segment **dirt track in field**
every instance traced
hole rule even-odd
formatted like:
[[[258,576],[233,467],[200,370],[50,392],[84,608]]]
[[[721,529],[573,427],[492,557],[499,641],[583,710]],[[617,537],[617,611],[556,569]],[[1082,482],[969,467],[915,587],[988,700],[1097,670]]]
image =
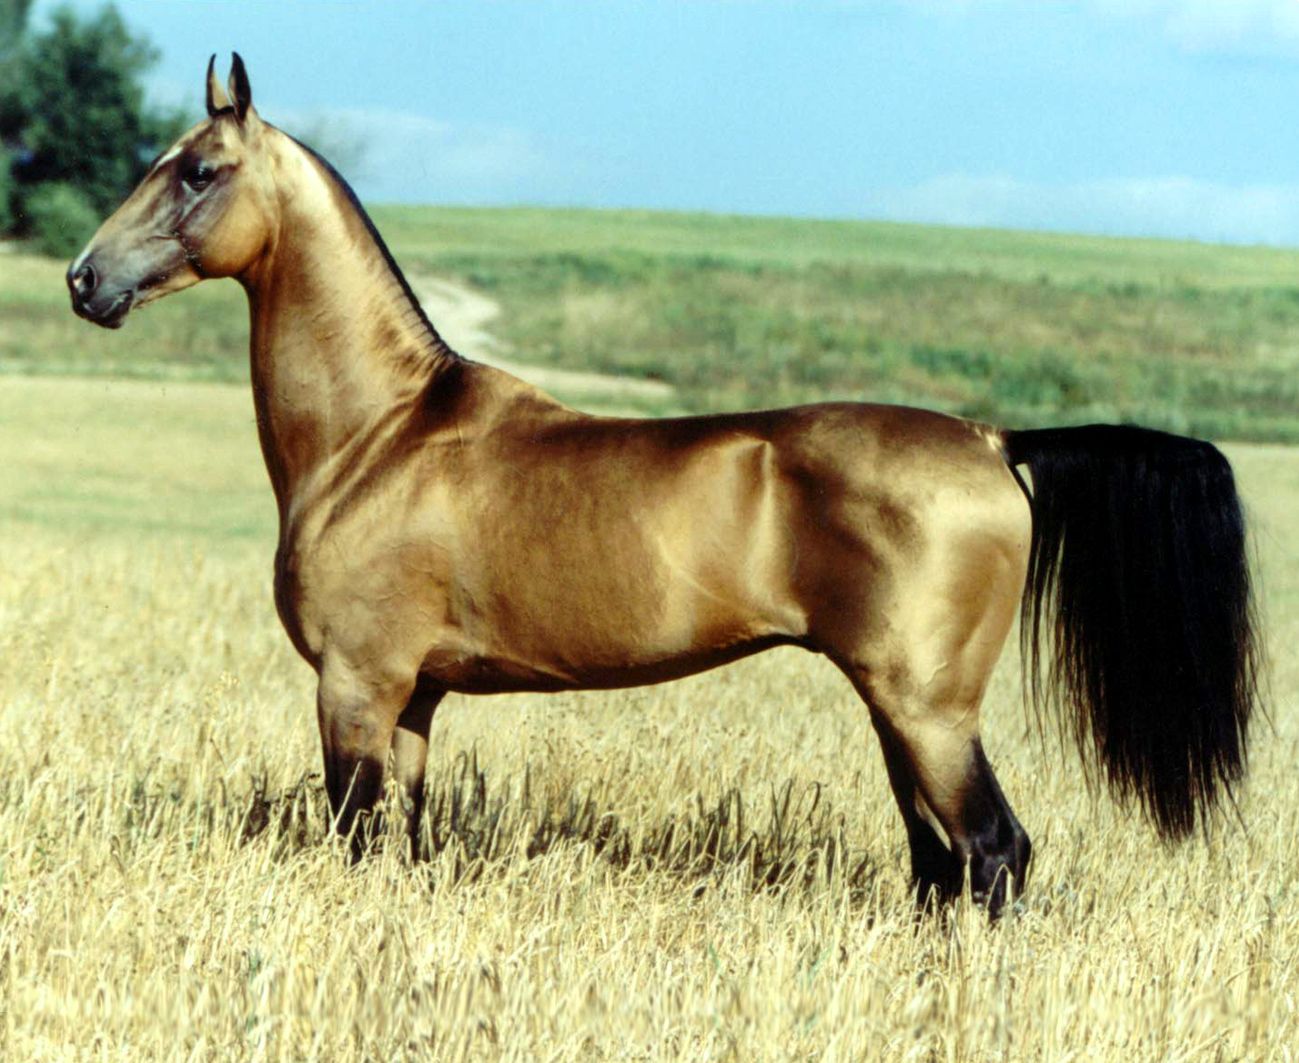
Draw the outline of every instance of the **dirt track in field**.
[[[567,370],[516,360],[508,345],[492,334],[489,327],[502,314],[499,304],[483,294],[448,280],[426,276],[412,276],[412,285],[426,313],[444,339],[456,350],[467,357],[505,370],[545,390],[559,393],[567,400],[607,408],[615,408],[633,402],[671,403],[675,389],[665,383],[597,373]]]

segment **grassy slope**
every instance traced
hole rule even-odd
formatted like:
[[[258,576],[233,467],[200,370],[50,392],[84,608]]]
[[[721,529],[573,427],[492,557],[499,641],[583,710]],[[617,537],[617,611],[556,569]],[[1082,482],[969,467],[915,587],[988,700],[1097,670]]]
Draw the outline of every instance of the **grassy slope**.
[[[834,398],[865,398],[930,406],[1014,425],[1128,419],[1218,438],[1299,440],[1299,252],[1280,250],[879,224],[624,212],[389,208],[374,212],[399,261],[409,270],[455,276],[491,293],[506,310],[498,329],[520,360],[664,379],[675,385],[684,410],[732,409]],[[233,285],[212,286],[151,309],[116,336],[93,333],[68,315],[56,264],[0,257],[0,367],[27,372],[98,372],[242,380],[246,321]]]
[[[1031,890],[1017,917],[994,929],[964,910],[953,925],[913,925],[905,881],[905,842],[865,712],[827,662],[790,649],[678,683],[608,694],[449,698],[434,727],[430,783],[440,855],[420,871],[403,866],[398,845],[353,872],[325,841],[319,763],[310,674],[278,628],[269,589],[275,517],[243,386],[8,378],[0,388],[0,924],[0,1056],[7,1058],[499,1058],[1258,1059],[1282,1058],[1299,1037],[1299,851],[1293,830],[1299,670],[1287,649],[1299,639],[1299,565],[1290,531],[1299,515],[1299,456],[1280,447],[1231,447],[1256,524],[1272,645],[1275,728],[1259,727],[1242,821],[1173,851],[1106,800],[1090,798],[1073,754],[1025,733],[1013,653],[997,672],[985,708],[985,742],[1005,789],[1039,846]],[[771,796],[790,784],[793,811],[776,817]],[[754,888],[770,874],[786,885]]]

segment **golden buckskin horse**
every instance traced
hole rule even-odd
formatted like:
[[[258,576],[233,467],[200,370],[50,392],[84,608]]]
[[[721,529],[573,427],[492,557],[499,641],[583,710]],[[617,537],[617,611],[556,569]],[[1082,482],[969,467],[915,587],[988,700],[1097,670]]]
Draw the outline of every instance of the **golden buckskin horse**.
[[[274,597],[288,637],[319,675],[317,710],[334,825],[357,845],[391,759],[417,849],[430,718],[444,694],[624,687],[670,680],[782,644],[823,653],[845,673],[868,708],[906,828],[919,899],[957,896],[967,875],[973,896],[995,912],[1026,874],[1031,844],[1006,801],[979,742],[979,703],[1018,609],[1033,703],[1056,705],[1120,798],[1136,799],[1165,836],[1186,836],[1242,777],[1248,719],[1256,696],[1255,639],[1241,510],[1229,465],[1211,444],[1138,428],[1101,426],[1010,432],[939,413],[884,405],[837,403],[732,415],[636,420],[578,413],[511,375],[457,356],[432,327],[355,196],[323,158],[258,117],[243,62],[235,55],[226,93],[208,65],[207,117],[164,153],[67,272],[75,312],[100,326],[119,327],[131,309],[211,277],[235,277],[247,291],[251,314],[251,371],[259,434],[280,517]]]

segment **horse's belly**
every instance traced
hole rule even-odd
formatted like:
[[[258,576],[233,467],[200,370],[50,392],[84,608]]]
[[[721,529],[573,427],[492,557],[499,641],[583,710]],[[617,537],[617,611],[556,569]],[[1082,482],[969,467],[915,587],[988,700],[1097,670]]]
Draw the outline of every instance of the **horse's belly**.
[[[647,519],[612,521],[600,529],[554,525],[525,549],[518,540],[499,545],[488,532],[479,553],[465,558],[443,600],[450,630],[441,630],[425,657],[425,673],[454,690],[558,689],[632,686],[686,675],[805,634],[805,613],[792,601],[788,570],[720,518],[697,522],[704,537],[666,536],[657,525],[665,519],[660,512],[656,523]]]
[[[609,647],[603,653],[593,648],[582,654],[558,653],[559,647],[550,647],[543,653],[529,654],[505,650],[470,652],[448,645],[434,646],[426,657],[420,673],[450,691],[482,694],[527,691],[550,691],[580,689],[612,689],[656,683],[679,678],[712,668],[777,645],[797,643],[797,638],[783,634],[762,634],[715,644],[699,644],[677,647],[674,652],[645,652]]]

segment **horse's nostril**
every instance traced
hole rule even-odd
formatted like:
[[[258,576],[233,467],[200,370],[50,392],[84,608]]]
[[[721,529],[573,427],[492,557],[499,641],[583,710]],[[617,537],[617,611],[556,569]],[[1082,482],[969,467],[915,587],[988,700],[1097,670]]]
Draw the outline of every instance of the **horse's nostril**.
[[[98,277],[92,265],[87,263],[70,275],[69,280],[70,286],[76,295],[83,299],[89,297],[94,291],[98,282]]]

